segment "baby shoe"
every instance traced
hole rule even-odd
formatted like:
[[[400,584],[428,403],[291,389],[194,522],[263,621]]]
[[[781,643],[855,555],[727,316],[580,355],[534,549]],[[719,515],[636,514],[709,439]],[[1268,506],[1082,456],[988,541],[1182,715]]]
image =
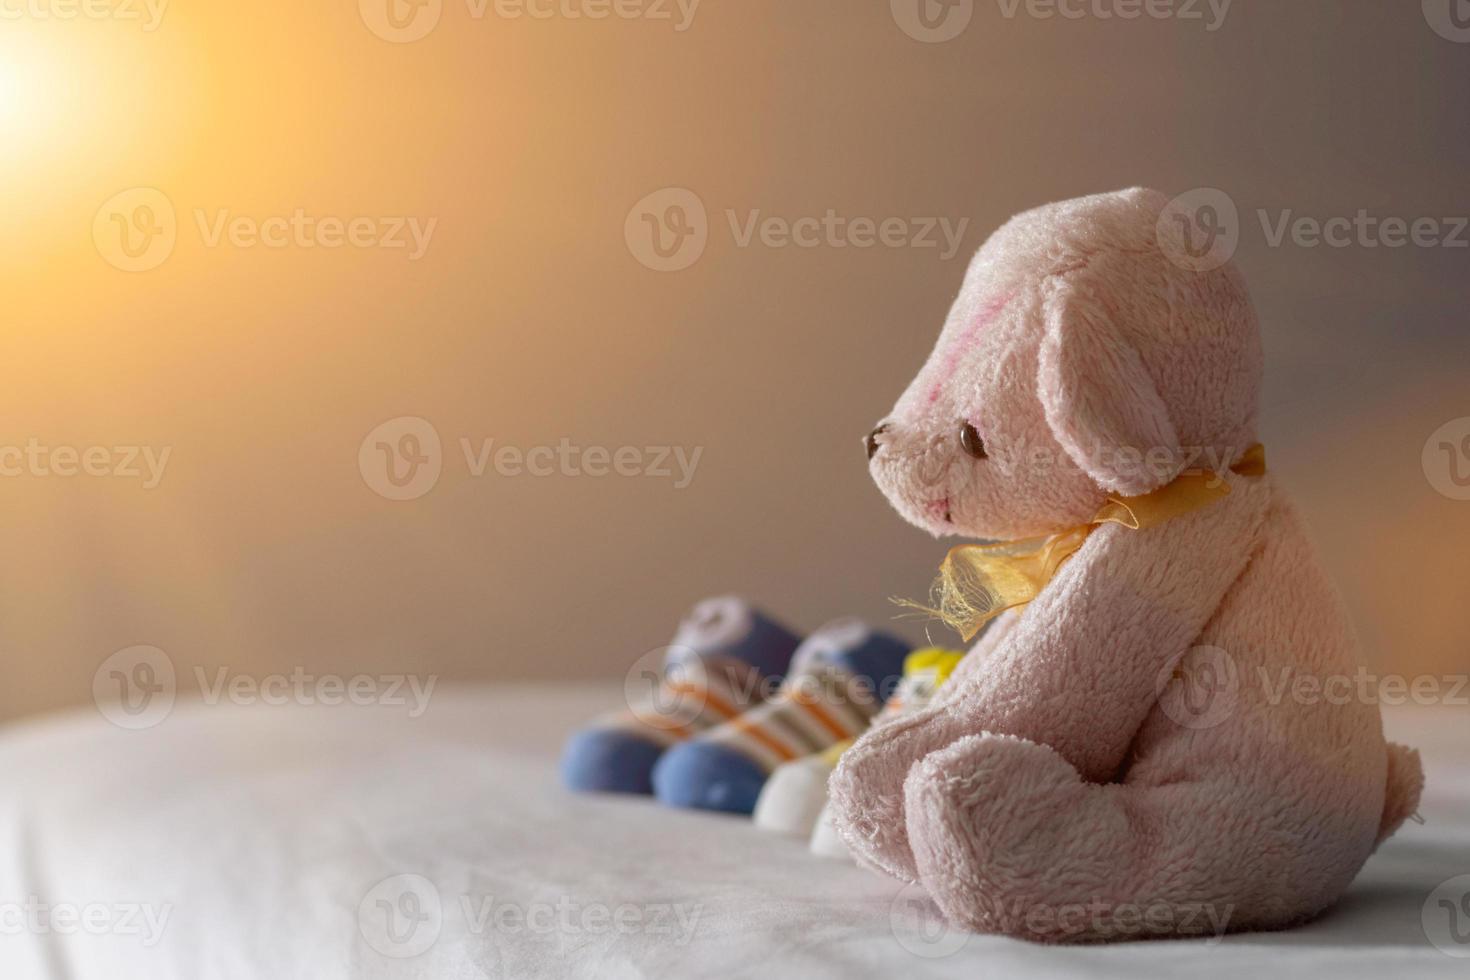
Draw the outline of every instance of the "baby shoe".
[[[655,794],[665,804],[750,814],[770,773],[783,763],[821,752],[864,731],[900,678],[906,647],[900,640],[875,631],[859,621],[847,618],[824,625],[800,645],[792,660],[790,672],[774,696],[736,718],[673,748],[659,760],[652,775]]]
[[[841,754],[853,741],[849,739],[835,744],[825,751],[783,764],[776,768],[761,790],[752,815],[755,825],[761,829],[796,837],[806,837],[811,834],[825,806],[827,798],[827,781]]]
[[[572,790],[651,794],[651,774],[656,762],[670,747],[740,716],[780,682],[800,641],[791,631],[737,597],[718,597],[699,602],[681,624],[651,682],[652,691],[630,702],[630,709],[603,716],[570,737],[560,762],[563,781]]]

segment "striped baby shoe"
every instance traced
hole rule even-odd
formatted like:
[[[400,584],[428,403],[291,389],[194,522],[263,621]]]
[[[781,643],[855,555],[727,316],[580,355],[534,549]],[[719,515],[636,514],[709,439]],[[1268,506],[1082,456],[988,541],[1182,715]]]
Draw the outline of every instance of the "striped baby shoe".
[[[628,676],[625,690],[629,708],[600,717],[570,738],[560,761],[563,781],[572,790],[651,794],[651,773],[660,756],[672,746],[735,719],[770,693],[785,675],[800,638],[740,598],[729,596],[703,600],[685,617],[669,647],[650,656],[648,664],[640,662]]]
[[[753,813],[756,827],[801,838],[810,836],[818,824],[827,800],[827,781],[841,754],[852,742],[845,739],[822,752],[780,765],[763,786]],[[875,726],[927,705],[962,655],[954,651],[924,648],[905,657],[903,678],[873,721]]]
[[[907,648],[901,641],[873,630],[858,620],[844,619],[828,623],[810,636],[796,651],[790,672],[774,696],[738,717],[673,748],[660,759],[653,772],[654,791],[661,801],[670,805],[751,814],[765,780],[777,766],[825,750],[864,731],[900,678]]]

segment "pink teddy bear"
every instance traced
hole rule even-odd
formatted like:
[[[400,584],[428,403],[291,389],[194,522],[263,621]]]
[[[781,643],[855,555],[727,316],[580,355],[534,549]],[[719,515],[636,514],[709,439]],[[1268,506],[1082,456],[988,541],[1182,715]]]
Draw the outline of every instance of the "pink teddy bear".
[[[931,708],[867,733],[844,755],[830,782],[837,829],[859,860],[924,888],[953,925],[1050,941],[1091,941],[1220,929],[1277,929],[1315,916],[1341,895],[1373,850],[1416,810],[1423,779],[1417,752],[1385,742],[1377,705],[1363,697],[1294,698],[1282,679],[1353,677],[1359,644],[1286,494],[1269,476],[1241,464],[1255,445],[1262,353],[1258,322],[1241,275],[1227,261],[1192,263],[1170,238],[1170,203],[1158,192],[1134,189],[1044,206],[1011,219],[976,254],[930,359],[868,442],[871,476],[905,519],[937,536],[1025,540],[1089,524],[1112,501],[1127,502],[1205,469],[1228,489],[1210,503],[1140,530],[1115,522],[1097,525],[1031,600],[994,620]],[[1200,677],[1214,678],[1207,711],[1199,712]]]

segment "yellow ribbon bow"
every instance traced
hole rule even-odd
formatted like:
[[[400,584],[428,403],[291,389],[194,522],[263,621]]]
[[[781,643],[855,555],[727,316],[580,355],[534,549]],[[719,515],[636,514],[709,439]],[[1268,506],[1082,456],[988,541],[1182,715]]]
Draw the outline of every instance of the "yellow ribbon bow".
[[[1063,563],[1080,549],[1089,535],[1101,524],[1116,523],[1133,530],[1144,530],[1216,502],[1230,493],[1230,485],[1212,470],[1189,469],[1160,489],[1136,497],[1110,497],[1089,523],[1072,527],[1047,537],[997,543],[957,545],[948,552],[931,593],[932,607],[900,599],[900,604],[938,617],[970,641],[985,623],[1007,609],[1028,604],[1043,590]],[[1266,472],[1264,447],[1256,443],[1230,469],[1240,476],[1260,476]]]

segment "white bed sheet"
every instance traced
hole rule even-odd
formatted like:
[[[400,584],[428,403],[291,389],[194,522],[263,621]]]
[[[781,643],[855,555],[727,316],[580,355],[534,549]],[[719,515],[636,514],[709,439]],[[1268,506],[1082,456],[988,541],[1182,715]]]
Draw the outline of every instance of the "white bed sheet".
[[[233,707],[180,704],[157,728],[126,732],[90,711],[13,726],[0,735],[0,976],[6,979],[335,978],[802,977],[1238,977],[1247,975],[1350,978],[1466,977],[1470,962],[1443,951],[1425,937],[1426,903],[1438,883],[1470,872],[1470,712],[1452,708],[1388,711],[1390,733],[1424,750],[1429,779],[1422,825],[1410,824],[1373,859],[1340,905],[1315,923],[1283,933],[1068,949],[938,931],[919,895],[875,874],[808,855],[803,843],[762,833],[742,819],[664,809],[646,799],[576,797],[558,787],[554,763],[565,732],[618,699],[615,688],[510,687],[435,692],[427,713],[410,719],[402,707]]]

